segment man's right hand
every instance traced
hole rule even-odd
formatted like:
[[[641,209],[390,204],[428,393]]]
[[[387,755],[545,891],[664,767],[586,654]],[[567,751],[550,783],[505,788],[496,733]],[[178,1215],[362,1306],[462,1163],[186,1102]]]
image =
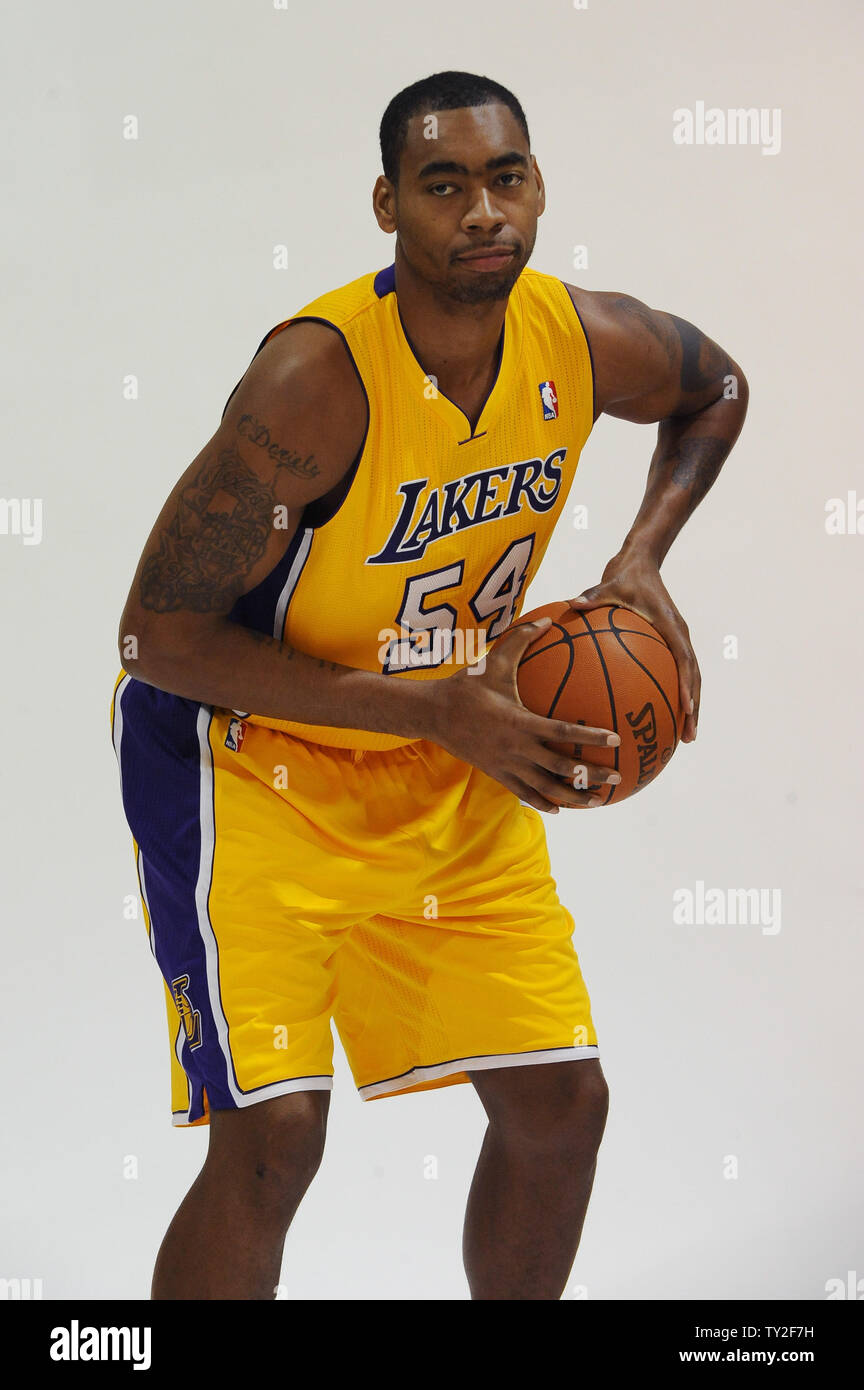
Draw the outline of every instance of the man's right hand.
[[[537,810],[555,814],[560,806],[584,808],[590,806],[597,793],[574,786],[574,778],[583,770],[583,782],[617,784],[621,776],[598,764],[582,763],[548,747],[548,743],[569,743],[600,747],[617,746],[621,740],[614,731],[569,723],[531,713],[522,703],[517,688],[517,666],[526,648],[550,625],[550,617],[516,625],[503,634],[486,657],[484,672],[466,666],[451,677],[433,683],[432,731],[425,735],[455,756],[485,772]]]

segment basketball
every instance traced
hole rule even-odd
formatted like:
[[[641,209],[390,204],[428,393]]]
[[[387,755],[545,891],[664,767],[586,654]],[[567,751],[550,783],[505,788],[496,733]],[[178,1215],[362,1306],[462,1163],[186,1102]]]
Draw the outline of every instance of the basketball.
[[[526,649],[517,668],[517,688],[523,703],[533,713],[617,732],[621,741],[618,747],[549,744],[558,751],[574,754],[574,761],[606,766],[619,772],[622,781],[616,786],[587,784],[605,805],[622,801],[649,785],[669,762],[680,740],[686,713],[680,708],[677,664],[665,640],[647,620],[621,605],[605,605],[577,612],[564,601],[544,605],[519,618],[517,625],[549,616],[553,624]]]

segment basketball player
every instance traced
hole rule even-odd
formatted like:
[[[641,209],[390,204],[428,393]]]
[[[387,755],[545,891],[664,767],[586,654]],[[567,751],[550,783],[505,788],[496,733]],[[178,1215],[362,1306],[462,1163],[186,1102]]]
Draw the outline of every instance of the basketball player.
[[[208,1158],[168,1229],[155,1264],[154,1299],[272,1299],[286,1232],[321,1159],[332,1079],[332,1017],[362,1098],[370,1100],[471,1081],[489,1120],[466,1210],[463,1258],[473,1300],[559,1299],[577,1251],[606,1115],[607,1092],[568,909],[556,897],[540,814],[592,805],[579,765],[548,747],[553,740],[605,747],[616,734],[529,714],[515,692],[518,658],[545,624],[511,628],[564,506],[582,448],[599,413],[660,426],[644,498],[629,533],[597,584],[573,603],[617,602],[638,610],[666,635],[678,663],[687,742],[696,735],[700,680],[687,629],[658,572],[675,535],[712,484],[743,423],[748,389],[739,367],[693,325],[622,294],[588,292],[527,267],[546,196],[521,106],[509,90],[473,74],[444,72],[414,84],[392,99],[380,126],[383,169],[372,194],[378,226],[396,234],[394,264],[323,295],[266,334],[209,441],[170,494],[142,553],[120,625],[121,666],[112,701],[112,730],[151,947],[166,982],[175,1124],[210,1124]],[[586,761],[589,781],[618,779]]]

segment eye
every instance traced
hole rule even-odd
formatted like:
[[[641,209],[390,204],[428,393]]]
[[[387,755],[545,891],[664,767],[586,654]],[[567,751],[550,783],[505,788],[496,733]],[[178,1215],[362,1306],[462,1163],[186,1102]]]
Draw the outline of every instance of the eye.
[[[515,172],[512,172],[501,175],[502,178],[512,178],[517,179],[520,185],[524,180],[522,175]],[[507,187],[515,187],[519,184],[508,184]]]
[[[427,190],[431,193],[436,194],[436,196],[440,196],[439,191],[454,188],[456,185],[445,183],[439,183],[434,185],[429,186]]]

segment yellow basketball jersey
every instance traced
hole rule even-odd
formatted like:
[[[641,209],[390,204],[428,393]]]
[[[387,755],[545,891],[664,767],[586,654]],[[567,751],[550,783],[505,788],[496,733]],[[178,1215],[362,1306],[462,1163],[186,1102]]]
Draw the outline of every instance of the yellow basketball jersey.
[[[262,630],[315,657],[402,679],[444,678],[473,661],[514,621],[564,506],[583,446],[593,426],[593,378],[589,346],[577,313],[562,280],[524,268],[508,299],[499,350],[497,375],[474,430],[464,412],[438,390],[416,358],[400,319],[393,266],[319,297],[266,335],[258,350],[289,323],[308,318],[328,323],[340,332],[365,390],[369,415],[363,447],[339,489],[306,508],[298,530],[277,568],[232,609],[231,620]],[[235,711],[251,721],[327,745],[371,749],[392,748],[412,741],[392,734],[308,724]]]

